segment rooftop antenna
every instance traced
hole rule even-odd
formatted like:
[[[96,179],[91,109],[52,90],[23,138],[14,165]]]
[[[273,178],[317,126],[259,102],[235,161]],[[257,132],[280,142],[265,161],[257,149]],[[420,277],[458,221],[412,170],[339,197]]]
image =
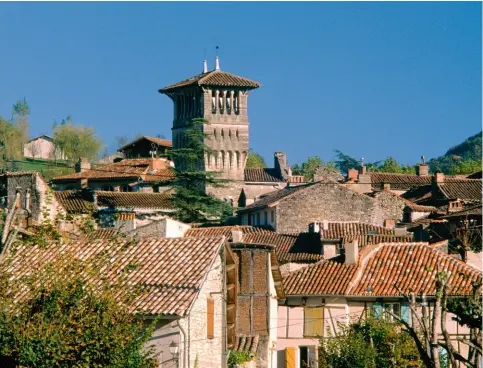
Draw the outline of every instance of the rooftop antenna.
[[[421,156],[422,161],[422,165],[425,165],[425,156],[423,156],[425,155]]]
[[[361,157],[360,162],[361,168],[364,164],[364,159],[365,158]]]
[[[216,49],[215,65],[215,70],[218,71],[220,70],[220,64],[218,54],[219,46],[216,46],[215,51]]]
[[[204,54],[203,69],[203,73],[207,73],[208,71],[208,69],[206,57],[206,48],[204,48]]]

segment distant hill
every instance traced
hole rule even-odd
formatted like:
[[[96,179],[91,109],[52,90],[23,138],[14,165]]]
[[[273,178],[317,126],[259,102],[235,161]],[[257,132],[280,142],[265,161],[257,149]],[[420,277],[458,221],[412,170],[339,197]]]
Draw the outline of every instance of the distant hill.
[[[450,173],[452,167],[459,162],[470,160],[481,160],[482,156],[482,132],[480,132],[468,138],[463,142],[451,148],[442,156],[432,159],[428,162],[431,172],[435,172],[440,169],[444,173]]]

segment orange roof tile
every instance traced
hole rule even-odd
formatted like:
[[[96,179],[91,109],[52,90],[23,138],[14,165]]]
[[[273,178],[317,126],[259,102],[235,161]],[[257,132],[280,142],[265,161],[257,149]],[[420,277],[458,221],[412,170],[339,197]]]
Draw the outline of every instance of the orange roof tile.
[[[313,265],[288,274],[284,279],[284,286],[287,295],[327,295],[366,296],[370,297],[379,296],[402,296],[398,288],[405,294],[411,291],[422,292],[428,295],[434,295],[436,290],[435,285],[435,274],[440,271],[447,271],[449,275],[448,282],[451,287],[449,295],[469,295],[472,290],[472,282],[482,279],[482,273],[476,269],[425,243],[384,243],[368,246],[361,251],[358,264],[348,265],[328,260],[321,261]]]
[[[233,74],[218,70],[214,70],[206,73],[202,73],[195,76],[165,87],[159,90],[160,93],[165,93],[170,92],[179,88],[190,86],[200,86],[239,87],[247,89],[253,89],[261,86],[258,82],[242,77],[237,76]]]
[[[247,182],[284,182],[284,180],[279,174],[278,170],[273,168],[246,168],[244,171],[244,180]]]
[[[124,266],[134,263],[137,267],[127,274],[127,284],[142,286],[145,291],[137,300],[132,310],[137,313],[156,315],[175,315],[184,316],[195,299],[216,256],[225,242],[225,237],[215,238],[150,238],[142,239],[133,244],[131,240],[121,239],[117,242],[106,240],[84,241],[51,245],[47,247],[29,246],[21,247],[14,253],[9,253],[7,259],[11,257],[15,266],[14,275],[19,278],[27,275],[42,266],[56,259],[61,254],[70,250],[80,259],[86,261],[93,260],[97,255],[104,254],[108,255],[110,262],[115,265],[105,276],[112,279],[117,278]]]

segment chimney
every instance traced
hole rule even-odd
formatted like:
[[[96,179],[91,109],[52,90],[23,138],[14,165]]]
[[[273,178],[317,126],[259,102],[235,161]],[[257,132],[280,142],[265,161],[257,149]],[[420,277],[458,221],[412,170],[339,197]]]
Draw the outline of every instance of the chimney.
[[[168,167],[168,164],[166,160],[161,158],[151,158],[149,162],[149,169],[152,170],[156,170],[163,169]]]
[[[329,221],[327,220],[323,220],[322,223],[322,229],[325,231],[329,230]]]
[[[238,243],[242,242],[243,236],[243,232],[241,230],[237,229],[238,230],[232,230],[231,232],[232,238],[232,242],[234,243]]]
[[[87,171],[91,169],[91,165],[87,158],[79,158],[78,162],[76,162],[75,167],[75,169],[76,173],[79,173]]]
[[[336,244],[332,244],[326,243],[322,245],[323,249],[323,258],[326,259],[330,259],[335,257],[338,255],[337,252],[337,246]]]
[[[352,241],[344,244],[345,254],[345,264],[356,264],[358,263],[359,253],[359,247],[358,240],[354,240]]]
[[[395,227],[395,220],[391,219],[388,219],[384,220],[384,227],[390,229],[396,228]]]
[[[435,183],[443,183],[445,181],[445,177],[443,173],[439,172],[438,172],[434,175],[433,179]]]
[[[353,168],[348,170],[347,177],[348,180],[356,180],[358,179],[358,175],[359,173],[357,169],[356,169]]]
[[[203,73],[207,73],[208,71],[207,60],[204,60],[203,63]]]
[[[215,70],[218,71],[220,70],[220,65],[219,58],[217,55],[215,58]]]
[[[310,223],[309,226],[309,233],[319,233],[320,231],[320,223],[314,222],[315,223]]]
[[[383,190],[385,190],[389,191],[391,187],[390,183],[383,183]]]
[[[366,166],[365,165],[361,165],[360,168],[359,173],[362,175],[366,174],[367,170]]]
[[[422,162],[416,167],[417,175],[420,176],[425,176],[429,175],[429,164],[428,166],[425,162],[425,157],[423,156],[421,156]]]
[[[275,169],[279,172],[281,177],[285,179],[287,179],[288,175],[288,169],[287,165],[286,154],[283,152],[275,152],[274,155],[274,165]]]

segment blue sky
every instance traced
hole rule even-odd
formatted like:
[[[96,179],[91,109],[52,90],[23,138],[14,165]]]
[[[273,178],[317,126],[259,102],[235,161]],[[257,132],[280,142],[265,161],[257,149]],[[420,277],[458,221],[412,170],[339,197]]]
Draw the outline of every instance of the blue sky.
[[[171,136],[172,106],[170,99],[156,92],[159,88],[200,73],[205,50],[210,69],[214,66],[215,45],[220,45],[221,69],[261,82],[262,87],[249,96],[250,145],[271,164],[274,150],[286,151],[291,164],[303,161],[308,156],[318,155],[327,160],[332,159],[334,148],[370,162],[392,155],[404,163],[415,163],[423,153],[428,158],[442,154],[451,146],[481,130],[481,54],[481,3],[416,3],[219,3],[0,3],[0,115],[10,117],[12,103],[26,96],[31,108],[31,135],[50,133],[53,120],[71,115],[75,122],[94,127],[111,151],[115,146],[115,136],[139,134]]]

